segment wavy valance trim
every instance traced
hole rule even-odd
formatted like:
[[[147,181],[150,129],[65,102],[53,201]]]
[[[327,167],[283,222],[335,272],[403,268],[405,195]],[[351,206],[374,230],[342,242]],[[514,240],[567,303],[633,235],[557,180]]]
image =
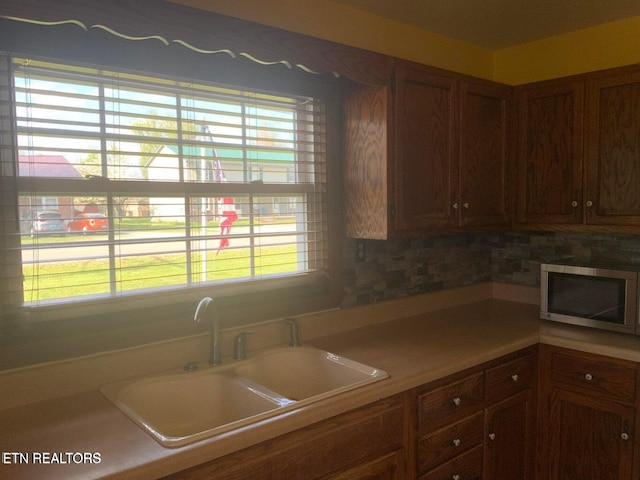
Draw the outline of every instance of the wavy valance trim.
[[[184,40],[178,39],[168,39],[160,35],[140,36],[133,36],[124,34],[104,25],[96,24],[89,26],[78,20],[73,19],[56,21],[44,21],[10,16],[0,15],[0,19],[3,19],[45,26],[57,26],[69,24],[77,26],[85,31],[92,29],[100,29],[113,35],[120,38],[132,41],[155,40],[159,41],[166,46],[173,44],[178,44],[195,52],[202,54],[227,54],[232,58],[243,57],[261,65],[275,65],[279,64],[283,65],[289,69],[296,67],[308,73],[318,75],[323,72],[317,72],[306,66],[301,64],[297,64],[293,65],[289,62],[285,60],[273,61],[268,61],[262,60],[246,52],[234,52],[228,49],[208,50],[197,47]],[[336,72],[330,72],[334,77],[339,78],[340,74]]]
[[[43,25],[71,24],[86,31],[93,29],[103,31],[122,39],[155,41],[164,46],[178,45],[200,54],[225,55],[232,58],[243,57],[256,64],[269,65],[280,64],[291,70],[297,70],[318,75],[337,76],[361,83],[379,86],[390,86],[394,61],[390,56],[350,46],[245,20],[191,7],[165,0],[41,0],[1,0],[0,5],[0,18]]]

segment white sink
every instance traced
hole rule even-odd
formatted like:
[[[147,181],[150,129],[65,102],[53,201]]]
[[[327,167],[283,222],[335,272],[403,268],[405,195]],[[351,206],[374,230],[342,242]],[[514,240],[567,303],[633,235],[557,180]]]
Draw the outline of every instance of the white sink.
[[[180,371],[124,381],[104,386],[100,390],[110,401],[164,446],[176,447],[232,430],[284,412],[388,377],[387,372],[320,350],[307,347],[287,347],[267,351],[246,360],[213,367],[207,366],[193,372]]]
[[[101,390],[104,395],[133,420],[148,431],[162,444],[168,446],[178,446],[242,426],[265,417],[273,410],[293,402],[266,390],[257,388],[250,382],[238,377],[214,373],[213,368],[198,372],[161,375],[104,386]]]
[[[283,348],[265,352],[235,368],[234,373],[239,376],[250,379],[292,400],[301,401],[311,398],[316,400],[364,385],[388,376],[384,371],[368,366],[322,350],[302,347],[295,348]]]

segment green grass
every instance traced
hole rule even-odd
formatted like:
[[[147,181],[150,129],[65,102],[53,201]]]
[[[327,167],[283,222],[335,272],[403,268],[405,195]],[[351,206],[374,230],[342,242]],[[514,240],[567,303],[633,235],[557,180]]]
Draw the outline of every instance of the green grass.
[[[28,302],[84,296],[109,294],[110,288],[110,276],[108,259],[56,262],[23,267],[25,299]],[[130,291],[151,288],[187,285],[186,254],[140,256],[118,259],[116,279],[120,291]],[[208,253],[206,268],[207,272],[206,281],[250,278],[249,248],[242,249],[223,249],[216,258],[214,251]],[[292,272],[296,270],[297,251],[294,245],[263,247],[257,254],[255,276]],[[197,254],[192,257],[192,282],[202,281],[201,261]]]

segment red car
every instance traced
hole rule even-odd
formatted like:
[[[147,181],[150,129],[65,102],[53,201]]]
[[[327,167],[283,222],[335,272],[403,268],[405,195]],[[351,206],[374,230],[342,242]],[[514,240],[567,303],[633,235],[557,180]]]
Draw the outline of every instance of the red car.
[[[108,229],[108,224],[107,219],[103,214],[95,213],[88,213],[86,214],[81,214],[68,221],[67,226],[67,232],[84,232],[82,233],[105,231]]]

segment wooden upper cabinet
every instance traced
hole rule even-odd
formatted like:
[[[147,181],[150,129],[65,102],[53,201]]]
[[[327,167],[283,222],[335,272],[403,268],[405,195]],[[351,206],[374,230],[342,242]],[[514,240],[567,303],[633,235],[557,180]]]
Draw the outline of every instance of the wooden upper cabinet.
[[[586,200],[587,204],[586,221],[590,224],[599,224],[640,226],[640,73],[624,74],[587,81],[587,97]]]
[[[517,222],[531,224],[578,224],[583,222],[583,149],[583,124],[584,88],[582,82],[560,82],[542,86],[536,85],[524,87],[516,93],[518,112],[518,169],[517,200]]]
[[[510,93],[509,87],[485,83],[462,82],[460,90],[460,168],[460,179],[458,201],[459,225],[506,225],[508,221],[508,196],[507,192],[508,178],[507,172],[508,146],[508,112]]]
[[[394,231],[418,231],[435,227],[448,227],[454,225],[453,204],[455,181],[457,177],[456,125],[457,103],[456,81],[452,78],[435,75],[418,67],[400,65],[396,72],[395,109],[396,131],[393,194],[391,209]]]
[[[507,133],[510,87],[443,72],[435,69],[408,62],[398,62],[391,87],[359,85],[352,88],[345,103],[345,165],[344,170],[345,232],[348,237],[379,239],[418,236],[466,227],[506,225],[508,208],[506,191]]]

